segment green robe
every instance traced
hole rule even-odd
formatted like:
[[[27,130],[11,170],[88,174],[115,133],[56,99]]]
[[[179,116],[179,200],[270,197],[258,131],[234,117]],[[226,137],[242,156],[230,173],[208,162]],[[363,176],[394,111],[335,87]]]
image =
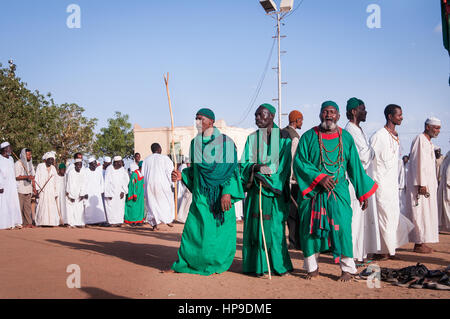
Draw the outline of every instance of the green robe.
[[[137,170],[132,173],[129,183],[128,189],[128,193],[125,208],[124,222],[129,224],[138,223],[143,223],[145,218],[144,190],[144,176]],[[132,200],[136,197],[136,201]]]
[[[274,124],[268,143],[265,140],[263,130],[258,130],[248,136],[241,162],[242,182],[247,192],[244,207],[243,262],[243,273],[249,273],[262,274],[268,271],[266,258],[260,222],[259,200],[260,182],[262,183],[262,199],[263,225],[271,271],[281,275],[293,269],[287,246],[285,230],[286,221],[289,214],[289,181],[291,170],[291,140],[288,135]],[[264,164],[270,167],[272,173],[270,176],[252,172],[254,164]]]
[[[240,179],[239,167],[235,165],[235,168],[227,182],[220,186],[221,196],[225,194],[231,194],[232,208],[223,215],[223,223],[215,217],[208,202],[208,197],[201,191],[199,165],[196,165],[194,159],[194,143],[195,139],[191,140],[190,162],[193,163],[190,167],[184,169],[182,173],[182,181],[192,193],[192,201],[182,235],[181,243],[178,253],[178,260],[172,265],[172,270],[181,273],[187,273],[205,275],[210,275],[216,273],[222,273],[228,270],[232,263],[236,252],[236,219],[234,203],[244,198],[244,194]],[[203,138],[203,146],[207,145],[209,138]],[[228,138],[229,143],[235,148],[234,142]]]
[[[302,134],[294,159],[293,170],[300,188],[298,200],[300,219],[300,235],[301,247],[305,258],[317,253],[329,251],[333,253],[335,263],[339,262],[341,256],[353,257],[351,221],[352,215],[351,202],[349,192],[349,183],[346,177],[346,173],[353,185],[357,196],[361,202],[371,196],[376,190],[378,186],[366,173],[362,165],[352,136],[346,131],[339,128],[339,132],[332,134],[322,134],[322,142],[328,152],[323,149],[322,156],[327,163],[337,162],[339,152],[339,135],[342,135],[342,159],[341,164],[327,165],[328,173],[321,162],[321,153],[319,145],[319,129],[315,127]],[[326,175],[335,176],[338,182],[332,192],[328,193],[323,187],[318,184]],[[340,165],[341,169],[337,171]]]

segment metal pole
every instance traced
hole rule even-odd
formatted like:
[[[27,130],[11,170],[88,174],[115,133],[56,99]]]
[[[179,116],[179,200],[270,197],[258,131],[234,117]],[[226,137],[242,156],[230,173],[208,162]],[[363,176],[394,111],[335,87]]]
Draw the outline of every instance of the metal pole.
[[[282,114],[281,85],[282,85],[281,80],[281,46],[280,39],[281,41],[280,34],[280,14],[278,11],[277,16],[277,29],[278,49],[278,69],[277,67],[278,73],[278,110],[279,126],[281,129],[282,122],[281,124],[282,118]]]

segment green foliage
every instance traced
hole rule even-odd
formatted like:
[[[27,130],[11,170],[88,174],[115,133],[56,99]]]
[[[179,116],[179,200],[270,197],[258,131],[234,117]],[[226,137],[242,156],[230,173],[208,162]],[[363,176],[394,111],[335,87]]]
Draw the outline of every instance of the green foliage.
[[[132,158],[134,154],[134,134],[131,123],[129,123],[129,116],[120,112],[116,112],[114,118],[108,120],[108,127],[102,128],[100,133],[96,135],[96,140],[93,147],[95,156],[114,156],[118,155],[124,158]]]

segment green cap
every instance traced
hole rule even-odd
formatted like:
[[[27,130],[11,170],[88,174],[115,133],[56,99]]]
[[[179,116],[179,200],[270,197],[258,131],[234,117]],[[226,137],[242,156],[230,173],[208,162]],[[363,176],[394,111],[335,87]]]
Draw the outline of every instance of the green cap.
[[[196,115],[201,115],[206,117],[214,121],[215,121],[215,117],[214,113],[211,109],[205,108],[203,108],[199,110]]]
[[[347,111],[352,111],[350,110],[357,108],[359,105],[363,105],[364,103],[363,101],[354,97],[352,97],[352,98],[348,100],[346,108]]]
[[[332,106],[335,107],[338,112],[339,112],[339,108],[337,104],[333,101],[327,101],[323,103],[321,107],[321,111],[328,106]]]
[[[66,167],[67,166],[63,163],[59,164],[58,168],[61,169],[65,169]]]
[[[266,103],[259,106],[262,107],[263,107],[267,109],[270,113],[274,115],[276,114],[276,110],[275,107],[270,104]]]

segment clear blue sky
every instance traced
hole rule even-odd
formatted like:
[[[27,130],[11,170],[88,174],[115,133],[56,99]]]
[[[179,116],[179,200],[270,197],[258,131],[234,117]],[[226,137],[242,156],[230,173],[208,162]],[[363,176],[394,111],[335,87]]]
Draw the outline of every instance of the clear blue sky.
[[[17,74],[27,83],[29,88],[44,93],[51,92],[57,103],[76,103],[86,108],[86,116],[99,118],[98,131],[117,110],[130,115],[131,122],[146,127],[170,126],[170,119],[163,75],[170,71],[170,85],[176,125],[191,125],[196,111],[201,107],[211,107],[217,116],[231,125],[240,122],[250,105],[251,113],[239,126],[254,127],[254,111],[259,104],[272,101],[277,95],[276,72],[271,69],[276,63],[276,50],[272,57],[262,89],[253,107],[250,103],[272,47],[275,21],[266,15],[257,0],[174,0],[170,1],[144,0],[116,1],[94,0],[19,0],[11,1],[1,0],[0,5],[0,62],[6,67],[8,59],[13,59],[18,66]],[[303,131],[318,123],[319,104],[326,100],[335,100],[344,111],[347,98],[355,96],[365,101],[369,118],[363,127],[369,135],[384,124],[383,109],[389,102],[403,106],[405,120],[399,129],[403,154],[408,153],[412,138],[423,130],[423,121],[430,116],[439,116],[443,122],[441,137],[433,141],[445,151],[449,151],[450,121],[449,57],[442,44],[439,0],[322,0],[304,0],[303,4],[286,20],[282,30],[287,37],[282,40],[282,49],[288,51],[283,57],[283,80],[289,83],[283,87],[283,113],[299,108],[305,115]],[[81,7],[81,29],[68,29],[66,7],[73,2]],[[369,29],[365,23],[369,15],[365,10],[372,3],[381,7],[381,29]],[[346,119],[343,111],[340,126],[345,126]],[[302,1],[295,0],[294,7]]]

